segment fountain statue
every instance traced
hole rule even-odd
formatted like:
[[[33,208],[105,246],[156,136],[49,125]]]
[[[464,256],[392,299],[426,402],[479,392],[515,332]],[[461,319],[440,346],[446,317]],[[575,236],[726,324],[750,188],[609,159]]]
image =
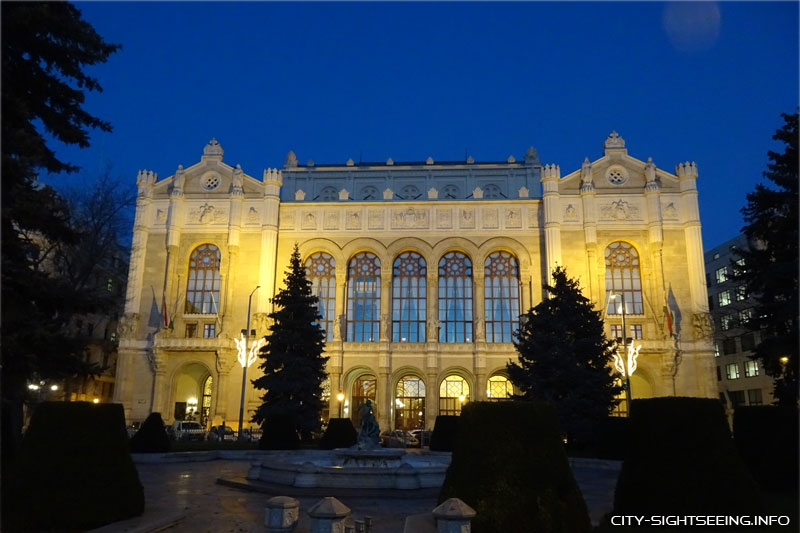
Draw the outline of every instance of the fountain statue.
[[[360,409],[360,430],[358,435],[357,446],[359,450],[372,450],[380,447],[380,442],[379,425],[375,418],[371,400],[367,399]]]

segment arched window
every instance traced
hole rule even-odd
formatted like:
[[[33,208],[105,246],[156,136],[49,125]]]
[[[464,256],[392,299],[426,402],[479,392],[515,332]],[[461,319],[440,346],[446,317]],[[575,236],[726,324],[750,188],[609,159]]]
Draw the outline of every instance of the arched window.
[[[497,185],[493,184],[488,184],[483,187],[483,199],[499,199],[503,196],[500,189]]]
[[[426,342],[426,276],[427,272],[425,260],[418,253],[412,252],[406,252],[399,255],[394,262],[393,267],[392,292],[392,342]]]
[[[211,244],[205,244],[195,248],[190,257],[186,295],[185,314],[217,314],[220,295],[220,268],[221,254],[218,248]]]
[[[380,197],[377,188],[373,186],[367,186],[361,189],[361,196],[362,200],[378,200]]]
[[[339,192],[335,187],[329,186],[322,189],[319,199],[325,202],[338,201],[339,197]]]
[[[508,252],[497,251],[491,254],[485,261],[484,276],[484,300],[486,336],[486,341],[492,343],[512,343],[512,333],[518,326],[520,312],[519,307],[519,272],[516,258]]]
[[[409,200],[413,200],[418,199],[420,195],[419,191],[417,187],[413,185],[407,185],[401,188],[401,195],[403,199]]]
[[[322,316],[319,323],[326,332],[326,340],[332,340],[335,317],[335,293],[336,289],[335,270],[335,259],[325,252],[319,252],[312,255],[306,260],[305,265],[307,276],[312,285],[312,293],[319,298],[318,310]]]
[[[350,261],[348,269],[347,331],[347,341],[354,342],[379,342],[381,282],[380,273],[380,261],[374,254],[367,252],[362,252],[353,257]]]
[[[472,265],[470,259],[463,253],[454,251],[445,254],[439,262],[438,269],[438,296],[439,342],[461,343],[473,341],[473,326]]]
[[[423,380],[413,375],[406,375],[399,380],[396,387],[395,401],[395,428],[398,429],[410,430],[424,428],[425,422],[425,384]]]
[[[469,385],[463,377],[456,375],[449,375],[440,384],[440,395],[439,415],[460,415],[463,404],[469,401],[469,393],[470,395]]]
[[[488,379],[487,388],[487,398],[490,400],[499,400],[511,398],[513,394],[513,386],[507,377],[502,375],[494,375]]]
[[[607,315],[620,315],[622,311],[622,301],[624,301],[626,314],[643,315],[643,302],[640,271],[639,255],[636,249],[630,244],[620,241],[610,243],[605,251],[605,259],[606,301],[608,302]],[[612,292],[621,295],[614,299],[609,298]]]
[[[351,392],[350,404],[348,407],[346,400],[344,410],[345,418],[349,414],[352,421],[355,427],[360,427],[361,412],[361,407],[365,404],[367,400],[371,401],[373,409],[377,419],[376,391],[377,389],[377,381],[375,375],[369,374],[364,374],[357,378],[353,384]]]
[[[449,184],[444,186],[442,190],[442,198],[447,199],[458,199],[460,195],[458,187],[455,185]]]

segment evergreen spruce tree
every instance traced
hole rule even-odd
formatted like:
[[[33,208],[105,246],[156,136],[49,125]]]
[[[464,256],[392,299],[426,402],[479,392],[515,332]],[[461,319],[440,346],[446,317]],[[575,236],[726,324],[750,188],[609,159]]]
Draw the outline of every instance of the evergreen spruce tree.
[[[266,391],[262,397],[263,402],[253,416],[253,422],[262,423],[270,417],[285,419],[291,418],[304,440],[310,438],[311,432],[320,429],[320,413],[323,406],[322,385],[327,376],[325,368],[328,357],[322,356],[325,345],[325,332],[317,321],[322,318],[318,311],[318,298],[312,294],[311,284],[302,265],[297,245],[296,244],[290,260],[290,270],[286,272],[285,286],[272,300],[278,309],[269,315],[273,322],[266,339],[267,343],[260,351],[259,357],[263,360],[259,366],[265,374],[252,382],[257,389]]]
[[[774,378],[774,396],[779,404],[797,405],[798,399],[798,159],[798,112],[793,115],[782,115],[785,123],[772,138],[785,144],[784,153],[768,152],[770,162],[764,176],[776,186],[771,188],[761,184],[756,185],[755,191],[747,195],[747,205],[742,210],[746,224],[743,230],[750,243],[750,251],[738,250],[745,261],[745,268],[734,265],[734,278],[745,282],[749,294],[753,295],[757,303],[749,326],[760,332],[761,342],[756,348],[753,358],[761,361],[767,374]]]
[[[578,281],[568,278],[565,268],[557,267],[553,273],[554,286],[544,285],[548,297],[521,317],[521,326],[515,333],[515,346],[518,352],[518,363],[510,362],[507,366],[510,380],[521,393],[514,397],[519,400],[544,400],[555,406],[562,428],[571,439],[583,440],[590,436],[596,422],[604,419],[618,402],[615,397],[623,389],[614,383],[618,376],[611,368],[612,351],[616,346],[615,342],[606,339],[600,312],[594,310],[589,299],[583,296]]]

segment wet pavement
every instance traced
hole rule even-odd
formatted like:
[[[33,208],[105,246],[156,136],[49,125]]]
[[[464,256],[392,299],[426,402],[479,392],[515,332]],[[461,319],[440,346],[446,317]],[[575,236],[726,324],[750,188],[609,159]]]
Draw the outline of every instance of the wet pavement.
[[[247,460],[221,459],[201,462],[136,464],[145,491],[146,507],[143,517],[109,526],[102,531],[126,533],[154,531],[168,527],[170,532],[264,532],[264,506],[270,495],[256,492],[249,492],[217,484],[217,478],[240,478],[246,475],[249,465]],[[401,533],[407,516],[431,511],[436,505],[436,498],[402,499],[372,499],[366,489],[363,497],[338,498],[353,511],[349,517],[359,521],[366,515],[373,517],[373,531],[377,533]],[[619,463],[585,460],[572,460],[573,471],[584,495],[593,523],[597,523],[604,513],[609,511],[613,503],[613,492],[619,470]],[[307,532],[310,524],[306,511],[319,500],[322,496],[300,496],[300,521],[295,532]]]

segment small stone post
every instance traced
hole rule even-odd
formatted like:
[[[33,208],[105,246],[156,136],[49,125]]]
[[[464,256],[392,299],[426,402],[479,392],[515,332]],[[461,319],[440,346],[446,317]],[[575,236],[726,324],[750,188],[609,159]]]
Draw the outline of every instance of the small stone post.
[[[471,519],[476,516],[476,511],[461,500],[457,498],[450,498],[434,509],[432,513],[436,521],[437,533],[469,533],[471,530]]]
[[[294,498],[283,496],[278,496],[269,499],[266,503],[265,514],[265,524],[268,533],[287,533],[293,531],[297,524],[299,516],[299,501]]]
[[[325,497],[308,510],[308,514],[311,519],[311,524],[310,533],[330,533],[339,532],[344,530],[344,522],[347,516],[351,513],[350,509],[337,499],[333,497]]]

